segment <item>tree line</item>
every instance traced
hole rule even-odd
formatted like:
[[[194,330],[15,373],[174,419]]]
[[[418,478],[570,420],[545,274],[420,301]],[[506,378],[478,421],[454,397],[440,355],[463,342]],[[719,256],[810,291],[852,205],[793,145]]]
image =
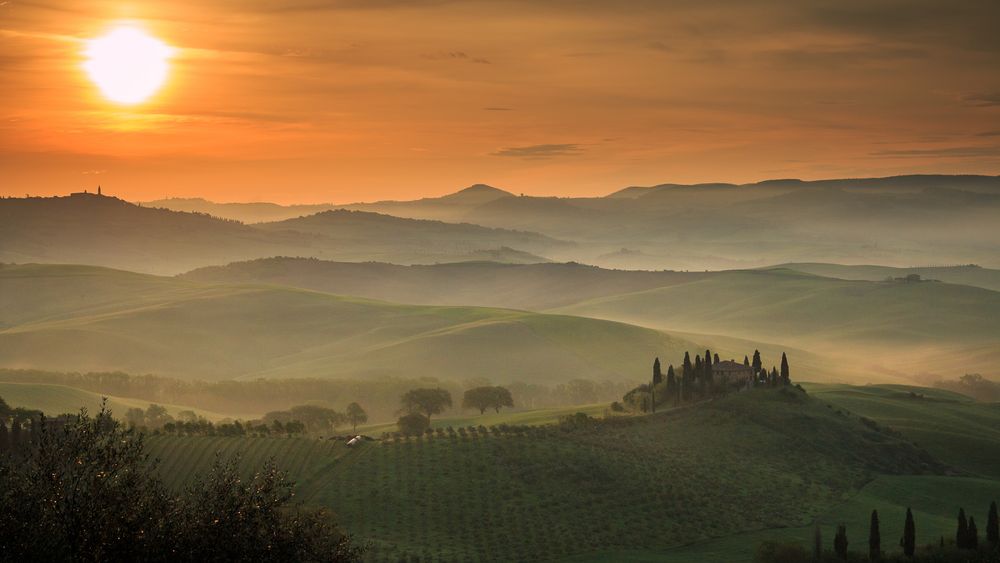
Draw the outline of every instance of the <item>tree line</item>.
[[[405,436],[420,435],[429,432],[431,416],[442,413],[453,404],[451,393],[447,389],[437,388],[418,388],[409,390],[400,397],[399,417],[397,421],[399,432]],[[491,409],[498,413],[505,407],[515,407],[511,392],[504,387],[486,385],[466,390],[463,395],[462,408],[479,410],[480,415]]]
[[[903,556],[889,555],[884,551],[878,511],[873,509],[870,518],[866,549],[862,552],[849,550],[850,544],[845,523],[838,525],[832,543],[832,551],[825,549],[819,524],[814,527],[811,559],[807,551],[800,544],[792,543],[764,542],[758,547],[755,558],[756,563],[795,563],[813,560],[817,562],[836,561],[883,561],[983,563],[1000,561],[1000,522],[996,500],[989,504],[986,522],[985,537],[981,537],[974,517],[966,515],[964,508],[959,508],[954,538],[940,537],[919,549],[913,510],[907,508],[904,521],[903,533],[898,542]]]
[[[321,400],[329,404],[345,404],[351,401],[363,402],[371,420],[394,420],[399,412],[399,396],[413,388],[440,387],[459,398],[466,390],[496,384],[483,378],[471,377],[462,381],[443,380],[431,377],[417,378],[326,379],[308,378],[202,381],[152,375],[135,375],[119,372],[66,373],[37,370],[0,369],[0,381],[20,383],[43,383],[63,385],[109,396],[128,397],[158,404],[172,404],[221,413],[262,413],[287,409],[289,405],[305,404]],[[516,374],[512,374],[510,382],[502,384],[521,408],[531,409],[610,402],[619,398],[635,385],[635,381],[619,382],[576,379],[553,386],[516,380]]]
[[[786,353],[782,353],[780,368],[773,366],[770,371],[765,368],[759,350],[754,351],[752,360],[744,355],[743,364],[751,374],[748,380],[727,381],[714,372],[721,363],[718,355],[706,350],[703,356],[695,354],[693,363],[690,352],[686,351],[678,369],[671,363],[664,374],[658,357],[653,360],[652,376],[649,382],[629,390],[621,399],[626,407],[643,412],[654,412],[659,405],[673,406],[718,396],[749,386],[762,386],[777,387],[791,384],[790,369]],[[616,410],[625,410],[617,403],[612,407]]]

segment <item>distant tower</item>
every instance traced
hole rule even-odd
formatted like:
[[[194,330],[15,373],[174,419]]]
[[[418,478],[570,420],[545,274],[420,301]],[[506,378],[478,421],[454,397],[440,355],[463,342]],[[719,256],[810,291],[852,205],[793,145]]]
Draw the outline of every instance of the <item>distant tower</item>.
[[[99,184],[97,191],[97,195],[102,195],[101,187]]]

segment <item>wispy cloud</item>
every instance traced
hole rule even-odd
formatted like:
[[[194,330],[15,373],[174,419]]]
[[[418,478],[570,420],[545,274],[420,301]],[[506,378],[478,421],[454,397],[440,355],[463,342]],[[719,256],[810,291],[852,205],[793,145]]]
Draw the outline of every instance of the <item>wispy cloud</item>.
[[[1000,92],[985,92],[966,95],[963,100],[966,104],[979,107],[1000,106]]]
[[[584,149],[578,144],[542,144],[517,147],[505,147],[491,154],[495,156],[513,157],[527,159],[542,159],[566,156],[574,156],[582,153]]]
[[[1000,156],[1000,147],[983,146],[983,147],[969,146],[963,147],[948,147],[925,149],[889,150],[870,152],[870,156],[882,158],[909,158],[932,157],[957,158],[978,157],[985,157]]]

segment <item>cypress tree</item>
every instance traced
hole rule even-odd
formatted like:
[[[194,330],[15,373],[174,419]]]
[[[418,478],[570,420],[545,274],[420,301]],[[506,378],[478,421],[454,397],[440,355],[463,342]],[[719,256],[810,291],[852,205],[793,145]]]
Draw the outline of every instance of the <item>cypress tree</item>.
[[[904,526],[903,545],[904,554],[908,557],[912,558],[915,551],[915,525],[911,509],[908,507],[906,514],[906,518]]]
[[[842,559],[847,559],[848,541],[846,531],[846,524],[840,524],[837,529],[836,535],[834,539],[834,548],[835,554]]]
[[[6,425],[3,420],[0,420],[0,451],[7,451],[10,447],[8,432]]]
[[[713,382],[713,372],[712,359],[710,351],[706,350],[705,354],[704,365],[704,377],[707,384],[711,386]]]
[[[873,510],[871,514],[869,536],[869,559],[872,561],[876,561],[880,559],[881,551],[881,543],[878,514],[877,510]]]
[[[822,546],[822,536],[820,526],[818,522],[816,522],[814,527],[813,548],[813,559],[817,562],[821,560],[823,551]]]
[[[652,380],[654,385],[661,383],[663,379],[663,375],[661,371],[661,365],[658,357],[655,357],[653,365],[653,376]]]
[[[718,364],[720,361],[719,355],[716,352],[713,357],[714,361],[714,364]]]
[[[966,543],[966,548],[973,550],[978,549],[978,530],[974,518],[970,516],[968,522],[967,536]]]
[[[667,379],[667,386],[668,394],[676,398],[677,388],[677,382],[674,369],[671,363],[668,367],[666,381]]]
[[[781,370],[780,375],[782,384],[786,385],[790,385],[790,374],[789,367],[786,354],[783,351],[782,355],[781,366]]]
[[[690,392],[693,376],[694,378],[694,369],[688,352],[686,350],[682,366],[681,386],[679,394],[682,401],[686,400]]]
[[[745,354],[744,361],[744,366],[749,367],[751,367],[751,365],[748,357]]]
[[[960,508],[958,516],[958,520],[956,534],[956,546],[959,548],[964,549],[966,546],[968,531],[968,524],[964,510],[964,508]]]
[[[998,510],[996,500],[990,503],[986,532],[988,541],[992,548],[996,549],[1000,544],[1000,521],[998,521]]]
[[[760,372],[762,368],[762,364],[761,357],[759,350],[755,350],[753,356],[752,364],[751,365],[754,371],[755,375]]]

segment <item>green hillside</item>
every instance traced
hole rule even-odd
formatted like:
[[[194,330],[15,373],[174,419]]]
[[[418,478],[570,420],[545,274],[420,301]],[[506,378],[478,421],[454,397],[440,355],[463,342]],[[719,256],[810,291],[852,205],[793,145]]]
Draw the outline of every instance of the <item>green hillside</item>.
[[[99,411],[102,404],[102,399],[106,398],[108,407],[116,417],[123,417],[127,410],[133,408],[147,409],[151,403],[147,401],[120,397],[107,396],[71,387],[58,385],[0,382],[0,395],[10,406],[38,410],[50,415],[78,413],[82,407],[93,413]],[[190,410],[203,417],[212,421],[225,418],[223,415],[205,410],[175,405],[163,405],[173,417],[181,410]]]
[[[1000,293],[980,288],[936,282],[903,283],[837,280],[785,270],[719,272],[695,281],[623,295],[601,298],[554,310],[563,313],[620,321],[665,330],[682,330],[781,343],[824,356],[854,380],[869,381],[889,378],[954,376],[977,371],[985,376],[1000,377],[1000,349],[997,339],[1000,334]]]
[[[656,331],[615,322],[501,309],[402,305],[273,286],[249,285],[211,285],[97,268],[52,266],[7,266],[0,270],[0,318],[13,320],[0,330],[0,361],[4,367],[67,371],[118,371],[210,379],[249,377],[433,377],[456,380],[479,376],[499,381],[523,380],[552,383],[581,377],[596,380],[633,381],[646,375],[650,358],[658,354],[675,357],[702,346]]]
[[[297,495],[304,503],[332,507],[349,531],[372,543],[371,559],[393,562],[405,556],[448,561],[556,559],[576,554],[641,549],[653,553],[696,542],[777,527],[803,526],[854,496],[879,475],[937,473],[943,468],[931,457],[892,434],[864,424],[860,419],[790,388],[757,391],[645,417],[619,419],[573,427],[535,427],[504,433],[466,433],[411,440],[368,443],[349,451],[308,449],[307,440],[280,451],[298,484]],[[181,486],[221,446],[229,454],[245,450],[255,460],[264,459],[280,439],[194,439],[155,436],[148,445],[157,457],[182,459],[165,468],[175,486]]]

